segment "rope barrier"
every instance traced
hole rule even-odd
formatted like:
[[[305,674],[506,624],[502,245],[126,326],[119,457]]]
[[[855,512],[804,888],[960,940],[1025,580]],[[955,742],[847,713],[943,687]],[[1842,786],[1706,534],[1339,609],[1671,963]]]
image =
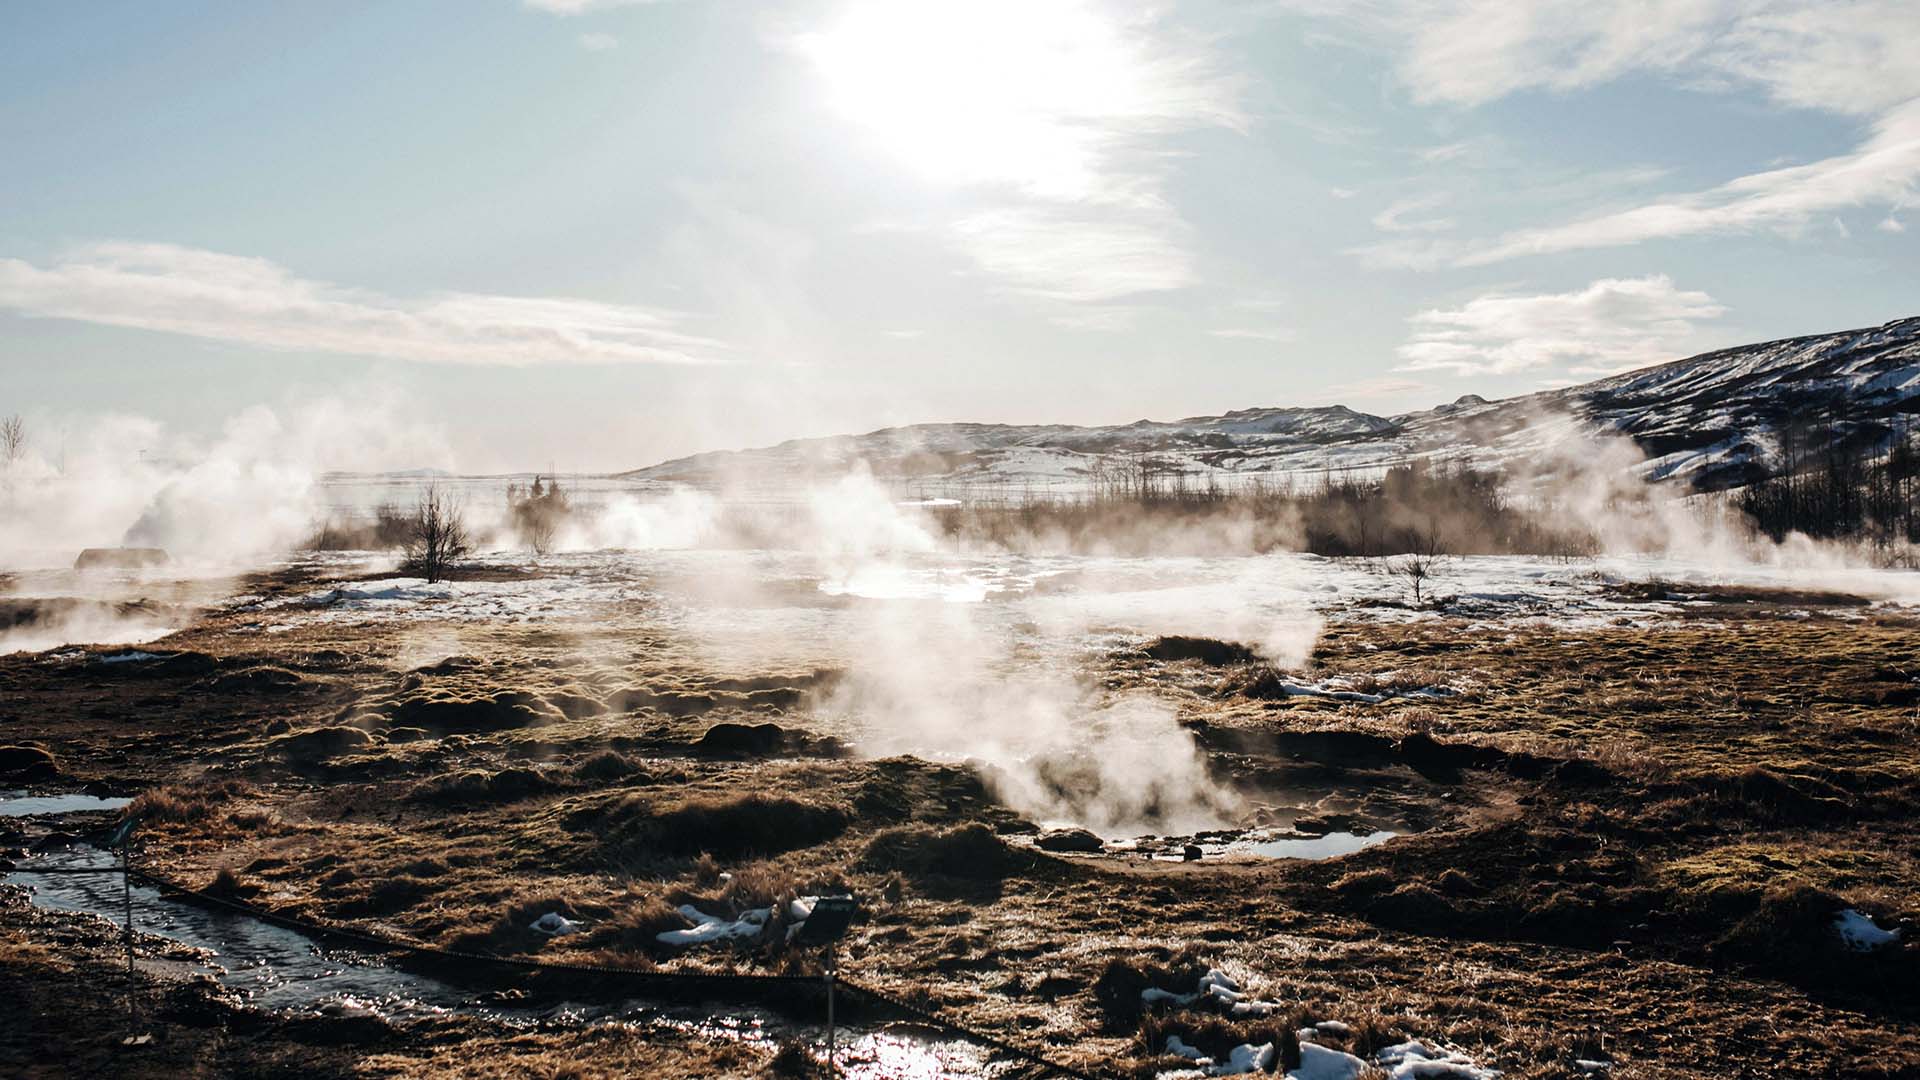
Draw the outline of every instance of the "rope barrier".
[[[759,973],[644,971],[623,967],[512,957],[411,943],[364,931],[313,922],[268,911],[243,902],[194,889],[155,872],[135,867],[128,874],[156,888],[322,940],[348,942],[371,950],[532,972],[554,972],[649,983],[659,986],[712,987],[753,985],[763,991],[775,988],[820,988],[818,976]],[[1024,1061],[1049,1073],[1081,1080],[1102,1080],[1096,1074],[1050,1059],[1038,1051],[1008,1041],[861,982],[840,977],[838,985],[869,1000],[953,1033],[1002,1055]]]

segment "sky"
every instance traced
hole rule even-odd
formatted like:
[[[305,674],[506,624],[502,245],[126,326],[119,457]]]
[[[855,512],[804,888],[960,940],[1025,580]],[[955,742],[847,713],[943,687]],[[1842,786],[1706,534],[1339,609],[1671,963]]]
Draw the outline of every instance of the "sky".
[[[1262,406],[1335,404],[1388,415],[1458,398],[1520,394],[1746,342],[1878,324],[1920,312],[1920,8],[1909,0],[1244,0],[1108,4],[1090,0],[480,0],[178,5],[97,1],[0,5],[0,406],[50,438],[108,415],[209,437],[254,409],[373,416],[434,432],[437,460],[383,460],[391,468],[622,470],[693,452],[929,421],[1120,423]]]

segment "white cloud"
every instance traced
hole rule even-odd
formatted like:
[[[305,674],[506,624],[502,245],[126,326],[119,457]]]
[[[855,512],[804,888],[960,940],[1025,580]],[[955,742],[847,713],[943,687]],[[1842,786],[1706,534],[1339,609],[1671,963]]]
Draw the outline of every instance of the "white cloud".
[[[1705,292],[1679,290],[1665,274],[1633,279],[1602,279],[1574,292],[1525,296],[1504,294],[1483,295],[1454,310],[1427,310],[1411,317],[1412,338],[1397,349],[1400,371],[1450,371],[1460,375],[1504,374],[1569,364],[1580,374],[1608,373],[1676,359],[1702,349],[1693,322],[1720,317],[1726,310]]]
[[[1009,291],[1036,298],[1075,303],[1107,303],[1140,294],[1180,289],[1196,282],[1191,257],[1175,221],[1160,215],[1116,216],[1034,207],[987,211],[967,216],[951,226],[952,238],[983,270],[1004,280]]]
[[[1527,88],[1565,91],[1597,85],[1639,70],[1665,74],[1702,86],[1733,83],[1759,86],[1780,104],[1861,115],[1875,113],[1920,95],[1920,67],[1911,60],[1920,47],[1920,7],[1907,0],[1852,0],[1840,6],[1828,0],[1644,0],[1628,6],[1570,0],[1424,0],[1390,6],[1381,21],[1408,40],[1399,73],[1418,101],[1478,105]]]
[[[1407,221],[1406,215],[1415,214],[1438,207],[1450,199],[1445,192],[1397,200],[1371,218],[1373,225],[1382,232],[1424,232],[1443,231],[1453,228],[1455,223],[1451,218],[1429,217]]]
[[[1641,206],[1564,225],[1516,231],[1459,258],[1461,265],[1480,265],[1526,255],[1627,245],[1659,238],[1763,231],[1795,231],[1817,216],[1862,206],[1899,206],[1913,199],[1920,186],[1920,100],[1892,111],[1875,124],[1872,135],[1855,151],[1814,162],[1747,175],[1704,192],[1673,196]]]
[[[1890,214],[1877,224],[1876,228],[1880,231],[1896,234],[1906,232],[1906,225],[1896,217]]]
[[[1346,200],[1355,197],[1358,193],[1356,190],[1342,187],[1334,187],[1329,190],[1329,194],[1335,199]]]
[[[1239,81],[1225,73],[1203,44],[1187,41],[1140,8],[1094,0],[1033,4],[1018,0],[865,0],[845,9],[828,25],[796,38],[794,48],[811,62],[849,125],[929,186],[968,189],[988,206],[953,220],[943,232],[950,242],[1018,293],[1065,303],[1108,303],[1122,297],[1185,287],[1194,280],[1188,227],[1167,201],[1168,137],[1206,128],[1244,130]]]
[[[1424,148],[1416,152],[1416,156],[1422,161],[1430,164],[1441,163],[1462,158],[1472,149],[1472,144],[1468,142],[1455,143]]]
[[[587,50],[596,52],[613,50],[617,48],[620,40],[611,34],[600,32],[591,32],[579,35],[577,40],[580,45]]]
[[[1417,102],[1471,107],[1524,91],[1571,92],[1637,74],[1651,74],[1706,93],[1755,88],[1779,106],[1815,109],[1870,121],[1869,135],[1854,151],[1805,165],[1756,172],[1714,187],[1567,224],[1515,232],[1483,246],[1382,244],[1356,251],[1371,264],[1428,267],[1450,262],[1474,266],[1523,255],[1623,245],[1676,236],[1804,229],[1817,219],[1854,207],[1900,208],[1920,182],[1920,39],[1920,2],[1896,0],[1640,0],[1627,6],[1580,0],[1389,0],[1331,6],[1316,0],[1290,0],[1299,11],[1341,19],[1370,40],[1398,53],[1397,76]],[[1449,156],[1455,145],[1424,152]]]
[[[1459,257],[1460,245],[1457,241],[1426,236],[1403,235],[1391,240],[1345,249],[1344,253],[1355,256],[1365,265],[1372,268],[1429,271],[1446,265]]]
[[[502,365],[650,363],[713,363],[722,343],[676,329],[683,316],[670,312],[567,298],[537,298],[445,293],[414,303],[298,277],[271,261],[172,245],[115,242],[75,249],[45,268],[17,259],[0,259],[0,308],[30,315],[165,332],[274,349],[331,353],[435,363]]]

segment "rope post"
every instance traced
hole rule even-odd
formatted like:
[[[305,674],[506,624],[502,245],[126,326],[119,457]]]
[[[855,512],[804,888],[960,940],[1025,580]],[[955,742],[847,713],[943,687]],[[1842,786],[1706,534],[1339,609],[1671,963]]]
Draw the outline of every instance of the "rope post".
[[[827,1063],[829,1075],[836,1074],[835,977],[836,950],[835,945],[831,943],[826,946],[825,957],[826,961],[824,977],[827,991]]]
[[[138,989],[135,976],[135,940],[131,891],[131,850],[137,817],[129,816],[109,834],[107,841],[109,845],[118,847],[120,855],[120,871],[123,887],[124,939],[126,958],[126,998],[129,1034],[121,1041],[124,1046],[145,1046],[151,1037],[138,1031],[140,1024],[137,995]]]
[[[130,885],[130,845],[123,844],[120,851],[121,857],[121,873],[123,884],[123,898],[125,922],[124,937],[129,985],[134,974],[134,941],[133,920]],[[129,1001],[131,1006],[131,995]]]

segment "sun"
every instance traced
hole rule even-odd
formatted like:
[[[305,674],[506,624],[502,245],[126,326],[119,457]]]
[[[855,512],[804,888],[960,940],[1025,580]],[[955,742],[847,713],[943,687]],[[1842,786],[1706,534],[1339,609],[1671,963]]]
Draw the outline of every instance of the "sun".
[[[799,46],[820,71],[834,107],[925,180],[962,184],[1003,184],[1040,197],[1083,199],[1097,186],[1100,158],[1112,137],[1111,122],[1139,111],[1142,79],[1135,53],[1115,23],[1085,3],[989,0],[958,4],[939,0],[865,0],[844,11],[830,28],[802,36]]]

